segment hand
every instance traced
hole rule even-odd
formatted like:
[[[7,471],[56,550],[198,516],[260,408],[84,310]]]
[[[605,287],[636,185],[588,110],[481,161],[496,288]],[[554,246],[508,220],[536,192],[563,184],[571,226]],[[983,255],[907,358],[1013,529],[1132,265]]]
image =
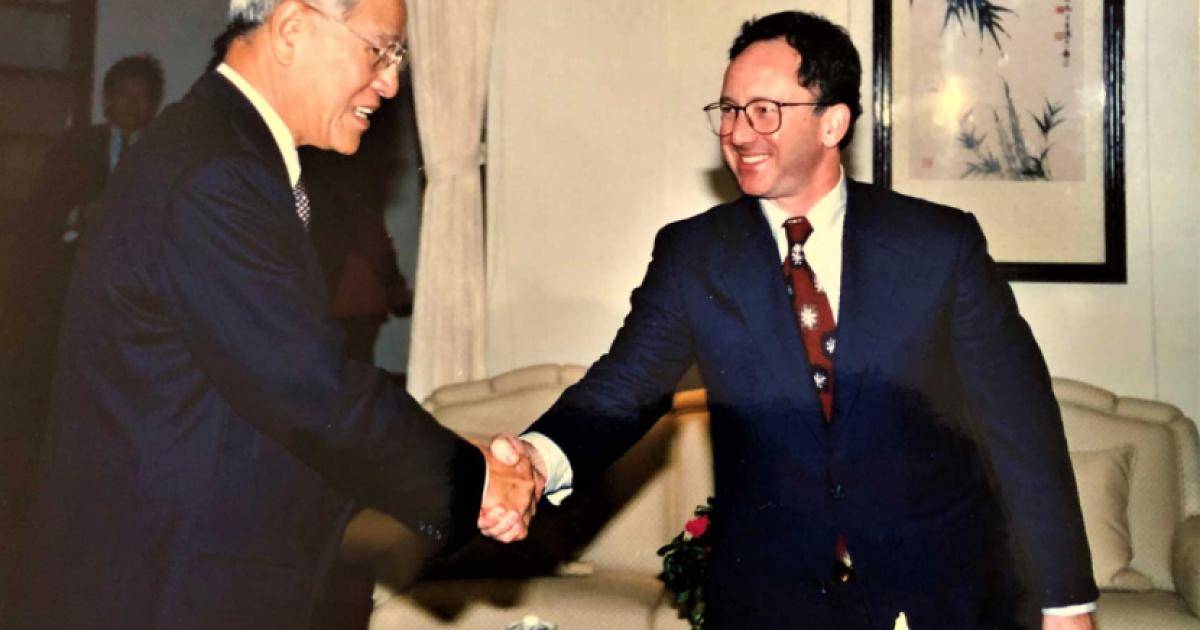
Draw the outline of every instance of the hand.
[[[1094,630],[1095,627],[1090,613],[1065,616],[1043,615],[1043,622],[1042,626],[1043,630]]]
[[[489,478],[487,492],[481,507],[478,525],[483,534],[502,542],[510,542],[523,539],[528,535],[528,529],[544,490],[546,476],[545,465],[536,449],[511,435],[502,433],[496,436],[488,446],[479,446],[487,461]]]

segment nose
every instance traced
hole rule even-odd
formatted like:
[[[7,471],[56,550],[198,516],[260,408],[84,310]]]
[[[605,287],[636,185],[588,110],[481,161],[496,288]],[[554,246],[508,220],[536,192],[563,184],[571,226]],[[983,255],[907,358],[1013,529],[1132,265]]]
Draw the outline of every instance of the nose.
[[[373,88],[383,99],[389,99],[395,96],[399,88],[399,64],[393,64],[379,71],[372,83]]]
[[[754,141],[758,135],[756,131],[750,126],[748,117],[745,110],[737,111],[729,137],[730,142],[735,145],[743,145]]]

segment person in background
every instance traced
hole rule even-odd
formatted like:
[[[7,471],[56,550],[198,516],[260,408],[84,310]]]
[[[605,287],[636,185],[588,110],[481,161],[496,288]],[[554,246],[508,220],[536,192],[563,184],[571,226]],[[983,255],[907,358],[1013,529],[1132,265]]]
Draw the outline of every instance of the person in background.
[[[400,318],[410,317],[413,306],[413,293],[399,268],[395,251],[384,220],[389,175],[375,164],[390,165],[385,156],[390,148],[385,142],[368,142],[373,138],[364,138],[362,150],[353,156],[342,156],[335,153],[309,150],[300,153],[313,212],[311,235],[323,270],[334,316],[347,334],[347,356],[369,363],[374,363],[376,342],[380,329],[390,315]],[[374,115],[395,117],[389,102]],[[403,374],[394,374],[396,378],[403,379]],[[383,128],[372,131],[373,136]]]
[[[102,90],[104,123],[69,129],[50,150],[40,174],[35,196],[36,208],[58,241],[70,251],[74,251],[91,211],[104,189],[109,177],[129,147],[136,143],[158,112],[164,92],[164,74],[159,61],[149,53],[120,58],[105,74]]]

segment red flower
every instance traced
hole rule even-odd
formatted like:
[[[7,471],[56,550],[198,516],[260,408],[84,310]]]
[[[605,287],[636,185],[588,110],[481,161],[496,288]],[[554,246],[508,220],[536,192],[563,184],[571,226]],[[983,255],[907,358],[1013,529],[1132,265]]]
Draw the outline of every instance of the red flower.
[[[709,518],[707,515],[703,515],[688,521],[685,526],[685,531],[693,538],[701,538],[705,533],[709,525]]]

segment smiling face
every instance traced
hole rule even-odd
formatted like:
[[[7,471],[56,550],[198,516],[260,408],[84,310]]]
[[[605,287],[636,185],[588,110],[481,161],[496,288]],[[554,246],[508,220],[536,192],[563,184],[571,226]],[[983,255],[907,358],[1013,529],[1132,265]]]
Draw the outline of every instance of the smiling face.
[[[314,9],[309,9],[307,46],[298,47],[296,65],[305,89],[298,105],[300,116],[295,132],[297,144],[333,150],[343,154],[351,154],[357,151],[362,135],[370,126],[369,115],[379,108],[382,100],[393,97],[398,89],[398,67],[392,66],[380,71],[375,68],[376,53],[372,48],[383,48],[403,38],[406,16],[402,0],[360,0],[353,11],[339,18],[335,13],[324,14]]]
[[[774,200],[784,209],[794,214],[802,214],[835,185],[840,175],[840,153],[836,144],[844,133],[844,124],[839,131],[839,117],[845,116],[844,107],[834,105],[817,110],[807,106],[781,108],[782,123],[779,129],[769,134],[760,134],[751,128],[743,113],[739,114],[732,132],[721,138],[722,152],[742,191],[748,195]],[[754,43],[732,60],[726,71],[721,100],[741,107],[756,98],[795,103],[819,101],[818,95],[798,84],[797,74],[801,57],[784,39],[774,39]]]

